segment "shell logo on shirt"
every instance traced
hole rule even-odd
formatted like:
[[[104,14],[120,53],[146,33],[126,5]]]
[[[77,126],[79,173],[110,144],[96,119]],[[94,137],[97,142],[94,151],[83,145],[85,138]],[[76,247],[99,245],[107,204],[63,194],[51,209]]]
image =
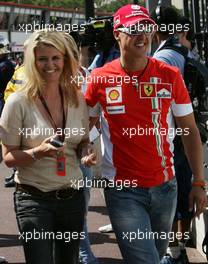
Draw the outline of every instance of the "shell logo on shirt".
[[[116,86],[118,87],[110,87],[106,88],[106,100],[108,104],[117,103],[121,103],[122,101],[122,91],[121,86]]]
[[[119,98],[119,94],[117,90],[112,90],[109,94],[109,98],[112,100],[117,100]]]

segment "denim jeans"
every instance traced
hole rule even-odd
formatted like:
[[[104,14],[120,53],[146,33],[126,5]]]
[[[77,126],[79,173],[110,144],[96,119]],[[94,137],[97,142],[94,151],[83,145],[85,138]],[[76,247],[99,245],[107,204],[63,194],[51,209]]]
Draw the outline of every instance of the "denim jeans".
[[[75,264],[79,263],[79,250],[80,234],[83,230],[84,214],[85,210],[84,195],[83,191],[78,191],[71,199],[65,199],[47,198],[40,195],[26,193],[17,190],[14,195],[14,201],[17,220],[20,233],[23,244],[25,254],[26,262],[28,264]]]
[[[83,232],[84,230],[85,235],[84,239],[81,239],[80,242],[80,247],[79,254],[80,260],[82,264],[98,264],[98,260],[97,259],[92,252],[89,238],[87,224],[87,218],[88,208],[90,197],[90,187],[87,187],[85,183],[84,189],[85,201],[86,210],[86,214],[84,223],[84,227]],[[85,166],[81,164],[80,163],[80,167],[82,171],[84,180],[92,180],[92,172],[91,168]]]
[[[177,185],[175,177],[173,180],[165,183],[160,186],[149,188],[123,188],[122,190],[118,190],[116,188],[106,188],[104,191],[106,202],[111,222],[116,235],[117,239],[125,264],[159,264],[160,260],[165,253],[168,246],[169,238],[172,238],[171,228],[175,213],[177,197]]]

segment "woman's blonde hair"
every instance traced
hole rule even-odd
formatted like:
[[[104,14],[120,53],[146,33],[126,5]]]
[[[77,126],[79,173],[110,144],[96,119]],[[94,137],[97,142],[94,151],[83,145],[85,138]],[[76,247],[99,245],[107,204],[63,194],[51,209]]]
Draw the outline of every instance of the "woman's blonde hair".
[[[25,53],[24,69],[25,77],[25,83],[22,89],[26,92],[26,95],[29,100],[33,100],[38,97],[39,93],[42,93],[44,88],[48,84],[44,82],[44,81],[36,68],[35,61],[35,48],[42,44],[54,47],[63,54],[64,58],[64,66],[63,71],[60,78],[60,87],[64,96],[65,101],[71,105],[78,106],[78,93],[77,76],[79,67],[78,58],[79,57],[77,47],[75,42],[71,36],[66,34],[66,33],[44,29],[45,30],[36,31],[30,36],[27,43],[27,47]]]

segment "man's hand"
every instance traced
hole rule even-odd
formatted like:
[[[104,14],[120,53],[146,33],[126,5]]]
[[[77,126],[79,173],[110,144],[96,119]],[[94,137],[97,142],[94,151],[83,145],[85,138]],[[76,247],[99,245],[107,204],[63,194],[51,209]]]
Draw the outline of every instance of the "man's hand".
[[[199,216],[205,209],[207,205],[207,198],[206,193],[201,187],[197,186],[193,186],[191,191],[189,195],[189,209],[191,212],[194,208],[194,204],[195,206],[195,210],[194,217],[198,217],[199,219]]]
[[[90,145],[89,143],[87,152],[88,154],[81,158],[81,163],[86,166],[91,166],[96,164],[96,156],[94,152],[93,151],[92,147]]]

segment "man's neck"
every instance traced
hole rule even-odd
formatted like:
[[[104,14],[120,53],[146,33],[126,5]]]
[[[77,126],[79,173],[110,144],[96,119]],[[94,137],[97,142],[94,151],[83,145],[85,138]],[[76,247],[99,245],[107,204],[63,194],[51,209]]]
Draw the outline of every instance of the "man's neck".
[[[125,59],[125,56],[121,56],[120,59],[121,66],[125,71],[130,72],[138,71],[142,70],[146,67],[148,60],[148,58],[146,57],[132,59],[131,57],[131,59],[127,57]]]

